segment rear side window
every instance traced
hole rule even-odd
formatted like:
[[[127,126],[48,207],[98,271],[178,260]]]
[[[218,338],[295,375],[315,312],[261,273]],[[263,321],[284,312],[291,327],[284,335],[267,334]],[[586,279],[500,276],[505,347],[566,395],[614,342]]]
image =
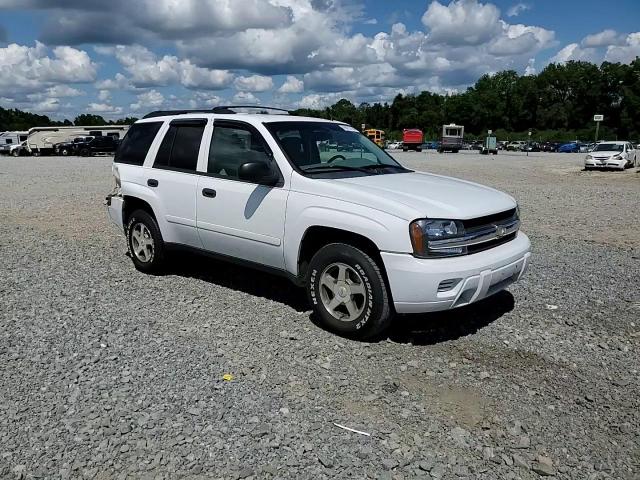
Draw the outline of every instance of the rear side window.
[[[198,156],[206,121],[198,121],[194,122],[186,122],[172,123],[164,138],[157,155],[154,164],[154,168],[160,168],[173,169],[181,171],[194,172],[196,171]]]
[[[144,162],[148,151],[163,122],[152,122],[150,123],[142,123],[134,124],[129,130],[116,153],[114,161],[118,163],[123,163],[141,166]]]

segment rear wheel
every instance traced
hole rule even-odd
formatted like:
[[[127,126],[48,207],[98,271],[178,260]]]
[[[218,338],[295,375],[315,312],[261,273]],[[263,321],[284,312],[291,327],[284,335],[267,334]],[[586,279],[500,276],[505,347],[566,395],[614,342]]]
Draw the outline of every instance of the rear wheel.
[[[18,157],[20,154],[20,150],[18,149],[14,149],[11,153],[12,156],[14,157]]]
[[[159,228],[154,218],[143,210],[137,210],[133,212],[128,221],[126,230],[129,250],[132,260],[136,269],[146,273],[157,273],[161,271],[164,264],[165,254],[164,242]]]
[[[386,283],[378,265],[371,257],[361,250],[347,244],[335,243],[321,248],[314,256],[310,263],[306,287],[311,305],[323,326],[329,330],[349,337],[365,339],[378,335],[388,327],[392,317],[392,311]]]
[[[90,156],[90,150],[85,148],[80,151],[80,155],[84,157]]]

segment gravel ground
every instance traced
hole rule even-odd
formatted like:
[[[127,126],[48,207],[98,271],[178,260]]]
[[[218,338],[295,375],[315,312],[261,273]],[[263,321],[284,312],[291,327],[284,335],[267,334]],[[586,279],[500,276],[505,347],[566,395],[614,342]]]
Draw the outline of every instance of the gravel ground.
[[[480,304],[444,313],[398,318],[387,339],[374,343],[349,341],[326,332],[313,324],[302,292],[278,277],[184,255],[168,275],[155,277],[138,273],[125,255],[125,239],[108,223],[101,201],[111,188],[110,158],[0,158],[0,443],[0,478],[232,478],[353,478],[534,479],[544,476],[567,479],[640,479],[640,293],[640,172],[581,172],[582,155],[549,154],[481,156],[465,152],[459,154],[411,153],[394,155],[409,167],[478,181],[512,193],[520,202],[524,226],[535,248],[531,268],[522,282]],[[371,434],[366,436],[338,428],[333,422]]]

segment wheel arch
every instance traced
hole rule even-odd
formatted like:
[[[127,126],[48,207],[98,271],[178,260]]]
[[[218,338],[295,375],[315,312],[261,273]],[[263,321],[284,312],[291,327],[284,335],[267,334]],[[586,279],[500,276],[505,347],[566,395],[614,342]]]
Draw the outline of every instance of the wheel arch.
[[[306,277],[309,264],[315,253],[325,246],[334,243],[343,243],[352,246],[361,250],[370,256],[377,264],[381,272],[388,287],[388,280],[384,263],[380,253],[380,249],[373,240],[363,235],[339,228],[317,225],[306,228],[299,246],[297,265],[297,280],[302,283]],[[388,293],[390,294],[390,289],[388,288]]]
[[[153,217],[157,224],[158,221],[156,215],[151,205],[146,201],[140,198],[135,196],[126,195],[122,197],[124,198],[123,208],[123,224],[126,226],[131,215],[135,210],[142,210],[146,212]]]

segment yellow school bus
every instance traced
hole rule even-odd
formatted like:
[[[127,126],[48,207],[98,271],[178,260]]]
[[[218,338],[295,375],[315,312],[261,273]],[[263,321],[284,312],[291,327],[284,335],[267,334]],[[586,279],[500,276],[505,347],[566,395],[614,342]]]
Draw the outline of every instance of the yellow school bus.
[[[363,133],[372,141],[382,148],[384,148],[385,144],[385,133],[383,130],[373,129],[366,129]]]

